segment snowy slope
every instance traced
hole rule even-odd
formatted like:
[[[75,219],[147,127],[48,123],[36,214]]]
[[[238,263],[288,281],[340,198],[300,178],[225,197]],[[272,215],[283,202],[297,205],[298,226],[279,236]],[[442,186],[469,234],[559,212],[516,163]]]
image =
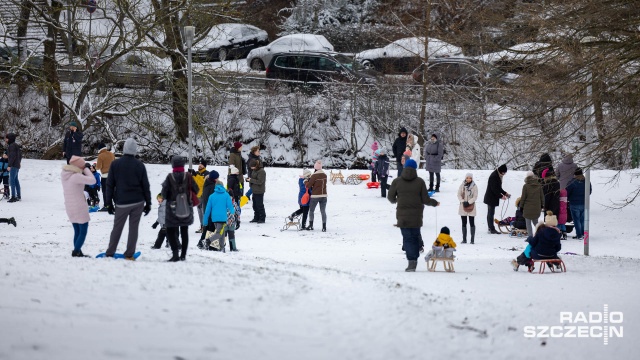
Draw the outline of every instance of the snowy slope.
[[[244,208],[243,223],[236,236],[240,253],[213,253],[198,251],[192,226],[190,255],[185,263],[165,264],[170,255],[164,250],[150,250],[157,232],[150,227],[155,220],[156,207],[141,221],[138,247],[144,254],[135,263],[104,259],[80,259],[70,258],[72,229],[66,218],[60,188],[60,161],[25,160],[21,172],[23,201],[13,204],[0,201],[0,217],[16,216],[18,228],[0,223],[0,359],[249,359],[419,359],[443,357],[454,359],[522,358],[539,360],[540,356],[568,359],[635,358],[637,351],[640,286],[636,276],[640,263],[640,227],[636,222],[637,204],[618,212],[606,208],[611,199],[621,199],[639,183],[626,172],[614,187],[608,181],[613,172],[600,170],[593,174],[591,257],[564,255],[568,274],[532,274],[512,271],[509,263],[524,247],[523,240],[485,233],[485,206],[479,206],[477,245],[462,244],[455,192],[466,171],[443,170],[442,192],[436,195],[442,207],[425,209],[425,226],[421,234],[429,244],[441,226],[448,225],[458,246],[456,273],[429,273],[421,260],[418,273],[406,274],[400,232],[395,226],[395,208],[376,191],[363,186],[329,185],[328,233],[280,231],[286,216],[296,209],[297,169],[267,169],[266,225],[248,224],[253,214],[250,205]],[[524,339],[523,326],[559,325],[559,311],[601,311],[605,303],[613,311],[624,311],[624,338],[612,338],[606,347],[600,339],[546,339]],[[106,249],[113,219],[106,213],[93,214],[83,252],[94,255]],[[167,165],[148,165],[153,196],[160,191],[160,183],[171,168]],[[509,171],[505,178],[505,189],[518,196],[525,172]],[[582,241],[566,240],[562,252],[582,253]],[[482,197],[490,171],[475,171]],[[511,201],[505,215],[512,216],[515,207]],[[224,167],[210,167],[224,174]],[[119,248],[124,249],[126,230]]]

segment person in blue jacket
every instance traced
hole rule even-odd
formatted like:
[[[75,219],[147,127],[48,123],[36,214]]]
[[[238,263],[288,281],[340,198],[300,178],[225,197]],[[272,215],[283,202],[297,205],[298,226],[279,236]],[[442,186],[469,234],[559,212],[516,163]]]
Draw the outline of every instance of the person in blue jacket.
[[[93,175],[96,180],[96,184],[92,185],[85,185],[84,191],[85,191],[89,194],[88,205],[91,206],[97,206],[100,202],[100,198],[98,194],[100,190],[101,186],[101,177],[100,173],[98,173],[96,169],[95,164],[86,163],[85,167],[89,168]]]
[[[235,208],[232,202],[231,197],[221,183],[217,183],[213,193],[208,197],[205,213],[203,217],[203,225],[206,229],[208,231],[214,232],[214,236],[210,237],[204,244],[209,244],[216,250],[224,251],[224,239],[227,229],[228,214],[232,215],[235,214]],[[213,244],[214,240],[219,240],[217,249]],[[209,250],[209,245],[204,247]]]
[[[582,240],[584,237],[584,222],[585,200],[585,178],[582,169],[578,168],[574,173],[574,178],[569,183],[566,188],[568,201],[570,206],[570,210],[574,223],[576,235],[572,238]],[[592,191],[591,183],[590,186],[590,195]]]
[[[307,218],[309,211],[309,201],[303,204],[302,202],[302,198],[307,191],[310,196],[311,194],[311,189],[307,189],[304,182],[310,178],[312,174],[310,170],[304,168],[303,173],[298,180],[299,190],[298,197],[298,201],[299,209],[292,213],[288,218],[289,221],[293,221],[293,218],[302,214],[302,225],[300,230],[306,230],[306,224]]]

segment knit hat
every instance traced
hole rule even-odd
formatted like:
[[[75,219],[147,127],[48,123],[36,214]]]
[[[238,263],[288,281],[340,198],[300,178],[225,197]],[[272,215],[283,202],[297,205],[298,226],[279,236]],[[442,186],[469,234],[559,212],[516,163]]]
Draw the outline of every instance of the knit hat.
[[[219,178],[219,173],[215,170],[211,170],[209,173],[209,177],[210,179],[215,181],[216,180]]]
[[[547,175],[549,171],[549,169],[547,168],[543,170],[541,174],[541,177],[544,179]]]
[[[469,177],[473,179],[473,174],[472,173],[468,173],[465,175],[465,180],[468,176]]]
[[[207,160],[203,158],[200,158],[199,160],[199,164],[203,165],[206,168],[208,164]]]
[[[412,154],[411,150],[408,149],[404,151],[403,155],[410,157],[412,156]]]
[[[104,142],[100,142],[98,145],[98,150],[106,149],[107,147],[105,143]]]
[[[123,148],[123,154],[128,155],[136,155],[137,153],[137,142],[132,138],[128,138],[125,142]]]
[[[575,176],[583,175],[583,170],[581,168],[577,168],[574,173]]]
[[[310,177],[312,174],[310,170],[308,169],[304,169],[303,172],[303,177],[306,178]]]
[[[385,147],[381,147],[375,152],[378,153],[380,155],[385,155],[387,154],[386,149]]]
[[[83,169],[84,168],[86,163],[84,159],[84,158],[77,156],[73,155],[69,161],[69,164],[78,167],[79,169]]]
[[[554,227],[558,225],[558,221],[556,215],[554,215],[552,211],[548,210],[550,211],[545,212],[548,214],[545,217],[545,224],[548,226],[554,226]]]
[[[430,135],[432,136],[430,137],[436,137],[434,138],[438,139],[438,136],[434,133]]]
[[[377,140],[376,142],[375,140],[371,146],[371,149],[374,151],[376,151],[379,147]]]
[[[375,155],[379,156],[381,153],[381,149],[377,149],[379,150],[375,150]]]
[[[503,174],[505,174],[506,173],[508,169],[507,170],[507,166],[506,164],[502,164],[502,165],[498,167],[498,171]]]
[[[525,179],[529,177],[535,177],[535,175],[532,171],[528,171],[526,174]]]
[[[409,159],[405,161],[404,167],[406,168],[410,168],[417,169],[417,164],[414,159]]]
[[[238,150],[238,149],[242,147],[244,145],[241,142],[237,141],[233,144],[234,149]]]
[[[73,121],[69,124],[70,128],[71,126],[76,127],[78,126],[76,122],[74,121]]]
[[[450,230],[447,226],[441,228],[440,233],[441,233],[445,234],[450,235]]]
[[[233,174],[237,174],[235,175],[239,174],[239,169],[232,164],[228,167],[230,168],[230,173]]]
[[[321,170],[322,168],[322,162],[319,160],[317,160],[314,165],[314,169],[317,170]]]
[[[521,197],[518,197],[515,202],[516,207],[519,207],[519,202],[520,204]]]
[[[171,164],[172,168],[183,167],[185,166],[186,160],[185,158],[179,155],[175,155],[172,157]]]

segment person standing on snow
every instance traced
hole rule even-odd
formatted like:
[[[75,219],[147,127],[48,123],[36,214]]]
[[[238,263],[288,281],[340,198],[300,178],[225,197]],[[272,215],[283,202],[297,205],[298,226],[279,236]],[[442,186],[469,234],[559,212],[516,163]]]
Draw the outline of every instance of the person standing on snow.
[[[7,201],[10,203],[16,202],[21,200],[21,188],[18,176],[21,165],[22,153],[21,147],[15,142],[17,135],[13,133],[8,133],[5,137],[5,141],[8,145],[7,149],[8,163],[7,171],[9,172],[9,180],[11,191],[11,198]]]
[[[398,138],[394,142],[392,146],[392,150],[393,154],[396,159],[397,169],[397,176],[400,177],[403,169],[402,158],[404,153],[406,149],[407,139],[407,131],[404,127],[399,130]]]
[[[307,189],[311,189],[311,192],[309,206],[309,226],[305,229],[311,231],[313,230],[314,214],[316,206],[319,204],[323,223],[322,232],[326,232],[326,224],[327,218],[326,214],[327,196],[328,198],[327,189],[327,175],[323,170],[321,161],[318,159],[314,165],[315,172],[309,179],[304,182]]]
[[[235,142],[230,150],[230,154],[228,160],[229,165],[234,165],[240,171],[239,178],[241,184],[244,184],[244,177],[247,173],[247,169],[245,161],[242,157],[242,148],[243,144],[240,142]],[[230,173],[230,168],[229,169],[229,175]]]
[[[205,180],[208,176],[210,172],[206,170],[207,162],[204,158],[200,158],[197,171],[193,170],[190,171],[194,181],[198,185],[199,191],[197,195],[200,202],[198,206],[197,205],[197,210],[200,222],[198,223],[202,224],[203,216],[203,210],[204,212],[202,194]],[[204,229],[201,225],[195,233],[202,233]]]
[[[494,218],[495,216],[495,209],[499,204],[500,199],[505,200],[511,196],[511,195],[502,189],[502,181],[503,177],[507,172],[507,167],[505,163],[493,171],[488,180],[486,192],[484,198],[484,203],[488,205],[487,221],[488,229],[490,234],[501,234],[495,228]]]
[[[85,257],[81,250],[87,235],[90,218],[84,193],[84,189],[85,185],[96,185],[96,179],[83,158],[73,155],[68,164],[63,166],[61,176],[65,208],[66,212],[74,230],[74,235],[72,257]]]
[[[264,205],[264,195],[266,191],[266,173],[261,162],[258,160],[254,159],[248,164],[252,171],[252,178],[247,178],[253,190],[253,202],[254,218],[249,222],[261,224],[266,222],[266,213]]]
[[[467,173],[463,182],[459,187],[457,196],[460,204],[459,207],[459,214],[462,220],[463,243],[467,243],[467,216],[470,224],[470,243],[474,245],[475,231],[475,225],[474,221],[476,214],[476,206],[475,206],[478,196],[478,189],[473,179],[473,173]]]
[[[100,143],[98,146],[99,149],[98,154],[96,168],[101,174],[101,186],[103,194],[103,208],[99,211],[108,211],[106,204],[106,190],[109,170],[112,163],[115,159],[115,155],[110,151],[104,143]]]
[[[78,130],[76,121],[72,121],[69,125],[69,131],[65,135],[63,145],[63,157],[66,158],[68,165],[72,156],[82,156],[82,149],[83,135],[82,131]]]
[[[387,182],[388,182],[390,161],[386,154],[386,150],[384,147],[376,151],[378,155],[378,158],[375,165],[375,170],[378,176],[380,183],[381,197],[386,198],[386,195],[388,187]]]
[[[423,224],[423,213],[425,205],[437,207],[440,203],[429,197],[424,180],[417,176],[417,163],[412,159],[405,161],[405,167],[400,177],[394,180],[391,185],[387,198],[393,204],[397,204],[396,212],[397,224],[400,228],[403,239],[403,248],[406,253],[406,257],[408,261],[408,267],[404,270],[407,272],[415,272],[420,249],[422,245],[422,239],[420,229]]]
[[[253,146],[250,150],[248,157],[247,163],[254,159],[260,161],[260,163],[263,163],[261,158],[260,155],[260,147],[258,146]],[[248,200],[251,200],[251,196],[253,193],[251,186],[248,191],[247,191],[245,195],[247,196]],[[252,176],[252,171],[249,167],[247,170],[247,177],[251,178]],[[244,187],[244,183],[240,182],[241,187]],[[237,196],[241,196],[243,194],[239,193],[241,194]]]
[[[560,185],[560,189],[565,189],[571,180],[573,180],[575,171],[578,169],[578,165],[574,163],[573,156],[568,154],[563,157],[561,164],[557,165],[556,174]]]
[[[544,195],[542,187],[538,178],[530,170],[525,178],[525,183],[523,186],[519,205],[522,209],[523,215],[525,219],[528,234],[533,234],[533,231],[538,222],[538,219],[544,207]]]
[[[436,176],[436,181],[435,192],[439,192],[441,177],[440,173],[441,171],[441,164],[444,154],[444,150],[442,142],[438,140],[437,136],[434,132],[431,136],[430,140],[425,146],[424,151],[424,155],[426,163],[425,167],[429,174],[429,187],[428,191],[434,191],[434,173]]]

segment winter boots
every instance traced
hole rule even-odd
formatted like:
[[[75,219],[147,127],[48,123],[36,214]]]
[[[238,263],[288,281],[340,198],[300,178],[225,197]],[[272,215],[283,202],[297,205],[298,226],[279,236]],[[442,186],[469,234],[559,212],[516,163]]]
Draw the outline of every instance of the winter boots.
[[[323,223],[322,232],[326,232],[326,223]]]
[[[417,260],[409,260],[408,262],[408,266],[405,270],[405,272],[415,272],[417,267]]]
[[[309,226],[305,229],[311,231],[315,230],[313,228],[313,221],[309,221]]]
[[[470,229],[470,233],[471,235],[470,240],[470,244],[474,244],[475,232],[476,228],[475,226],[471,226]]]
[[[466,226],[462,226],[463,239],[462,243],[464,244],[467,243],[467,228]]]
[[[176,262],[180,261],[180,259],[178,255],[178,250],[173,250],[173,254],[172,258],[169,259],[168,262]]]
[[[232,252],[237,252],[238,250],[236,246],[235,238],[233,239],[229,238],[230,250]]]

